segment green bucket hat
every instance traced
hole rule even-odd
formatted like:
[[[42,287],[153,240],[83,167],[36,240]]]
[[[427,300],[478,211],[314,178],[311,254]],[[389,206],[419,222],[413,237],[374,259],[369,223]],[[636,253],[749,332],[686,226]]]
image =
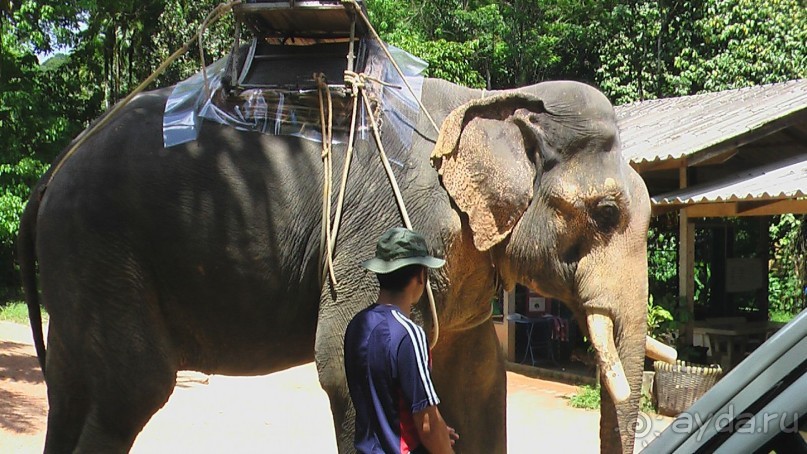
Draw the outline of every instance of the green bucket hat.
[[[445,260],[433,257],[429,253],[424,237],[414,231],[399,227],[395,227],[382,234],[377,244],[375,257],[362,263],[362,267],[379,274],[387,274],[406,266],[417,264],[432,268],[440,268],[445,264]]]

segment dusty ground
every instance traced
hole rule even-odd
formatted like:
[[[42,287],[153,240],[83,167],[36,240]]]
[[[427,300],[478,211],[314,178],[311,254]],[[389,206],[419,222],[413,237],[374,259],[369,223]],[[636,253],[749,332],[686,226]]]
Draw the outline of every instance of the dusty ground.
[[[283,452],[294,453],[330,453],[336,451],[327,397],[318,384],[313,363],[262,377],[230,377],[183,373],[173,394],[166,406],[154,416],[137,439],[132,452],[149,454],[167,452],[219,453]],[[598,424],[598,412],[574,409],[568,406],[566,397],[576,391],[575,387],[508,372],[508,444],[510,453],[556,452],[599,453]],[[42,451],[47,410],[46,390],[32,346],[29,327],[0,321],[0,451],[6,453],[37,453]],[[667,418],[652,417],[653,427],[641,431],[645,437],[651,437],[670,422]],[[641,439],[637,444],[637,450],[643,445]]]

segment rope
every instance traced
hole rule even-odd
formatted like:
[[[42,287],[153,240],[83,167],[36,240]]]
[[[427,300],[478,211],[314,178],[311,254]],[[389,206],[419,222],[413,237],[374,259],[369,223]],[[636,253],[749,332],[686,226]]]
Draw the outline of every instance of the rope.
[[[332,253],[334,242],[332,237],[331,218],[330,214],[332,193],[332,130],[333,120],[332,97],[323,73],[313,75],[317,82],[322,133],[322,157],[324,166],[323,177],[323,216],[321,232],[320,250],[325,252],[326,265],[333,287],[336,288],[337,283],[333,267]],[[328,118],[326,124],[323,92],[327,93],[327,104]],[[320,280],[321,284],[323,280],[322,274]]]
[[[389,179],[402,217],[406,228],[413,230],[413,228],[396,179],[386,156],[377,125],[366,91],[362,90],[362,98],[366,109],[370,118],[373,131],[373,135],[378,148],[382,163]],[[439,323],[436,310],[436,305],[430,283],[427,274],[427,279],[425,286],[430,307],[430,310],[433,322],[434,332],[429,344],[430,348],[434,348],[439,337]]]
[[[220,16],[218,12],[217,13],[218,6],[208,14],[200,26],[196,34],[198,41],[198,45],[200,56],[200,61],[201,71],[203,76],[206,95],[209,95],[210,91],[206,70],[203,40],[204,32],[208,26],[217,21]],[[235,41],[237,42],[240,35],[240,23],[236,21],[236,37]],[[237,3],[241,3],[242,0],[233,1],[231,8]]]
[[[349,70],[345,72],[345,80],[346,84],[350,84],[357,87],[361,88],[365,88],[366,82],[368,80],[384,86],[390,87],[398,89],[403,89],[400,86],[390,83],[381,80],[363,73],[357,73]]]
[[[408,229],[412,230],[412,225],[397,182],[386,155],[375,121],[376,121],[375,116],[372,111],[370,102],[364,90],[362,93],[362,98],[369,115],[373,129],[373,135],[379,150],[382,163],[389,179],[405,225]]]
[[[374,137],[384,167],[389,179],[405,225],[408,229],[413,230],[400,190],[385,153],[378,129],[378,125],[365,90],[363,90],[366,80],[372,80],[380,84],[390,86],[382,81],[370,78],[363,74],[357,74],[351,70],[345,72],[345,82],[352,85],[354,93],[361,92],[363,102],[370,118]],[[439,128],[428,111],[407,80],[399,66],[361,8],[355,0],[342,0],[343,2],[352,4],[355,10],[365,23],[391,63],[398,73],[410,93],[415,99],[435,130],[439,135]],[[434,333],[430,340],[430,348],[434,348],[439,337],[439,324],[433,292],[427,274],[427,281],[425,286],[433,322]],[[351,138],[355,126],[351,124]],[[350,143],[352,148],[352,137]]]
[[[332,242],[328,251],[329,256],[332,256],[335,246],[341,221],[342,212],[347,181],[354,148],[354,143],[358,105],[358,101],[359,89],[357,85],[353,85],[351,94],[353,98],[353,104],[351,121],[350,132],[343,170],[339,193],[337,203],[335,218],[332,228]],[[348,78],[346,74],[346,82]]]
[[[379,151],[380,158],[389,180],[405,226],[409,229],[413,230],[412,224],[397,182],[386,155],[378,127],[378,123],[365,88],[367,79],[382,84],[383,82],[365,75],[348,70],[345,73],[345,84],[350,87],[353,98],[353,108],[348,146],[337,205],[336,217],[333,227],[332,239],[328,251],[329,257],[333,252],[333,248],[340,224],[347,178],[352,157],[356,126],[357,108],[358,97],[361,96],[363,104],[368,113],[373,131],[373,136]],[[434,328],[434,334],[430,340],[430,348],[434,347],[439,337],[439,324],[433,292],[427,275],[427,281],[425,286]],[[326,237],[324,233],[320,243],[324,242]],[[324,120],[324,114],[321,114],[321,120]]]
[[[116,105],[90,129],[80,135],[76,141],[65,154],[55,167],[48,180],[46,187],[49,186],[55,176],[60,170],[64,164],[77,150],[82,145],[102,127],[111,121],[135,96],[141,92],[166,70],[169,65],[188,51],[190,47],[204,31],[205,28],[219,19],[236,5],[241,3],[241,0],[234,0],[230,2],[220,4],[214,8],[193,36],[171,55],[145,80],[139,85],[122,101]]]
[[[428,111],[423,104],[419,97],[415,95],[414,91],[407,80],[399,66],[390,53],[386,45],[380,37],[360,7],[356,0],[342,0],[342,2],[352,4],[355,10],[365,23],[375,39],[376,39],[386,56],[393,65],[397,72],[400,76],[409,91],[416,100],[420,108],[424,113],[437,133],[439,134],[439,128]]]

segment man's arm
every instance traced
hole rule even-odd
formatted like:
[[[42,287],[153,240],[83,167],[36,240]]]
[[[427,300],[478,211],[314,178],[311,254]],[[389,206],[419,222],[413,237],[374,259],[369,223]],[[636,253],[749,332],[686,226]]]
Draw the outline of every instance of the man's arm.
[[[413,418],[417,432],[421,441],[431,454],[442,454],[446,453],[453,454],[453,449],[454,441],[459,438],[454,430],[448,427],[442,417],[437,406],[429,406],[419,412],[413,413]]]
[[[415,429],[421,442],[432,454],[443,453],[453,453],[453,440],[459,439],[455,431],[446,425],[437,407],[440,401],[435,391],[432,381],[429,360],[428,345],[424,330],[403,316],[393,313],[396,318],[406,330],[408,335],[403,337],[398,347],[396,367],[393,376],[397,376],[398,382],[405,402],[411,405],[411,413]]]

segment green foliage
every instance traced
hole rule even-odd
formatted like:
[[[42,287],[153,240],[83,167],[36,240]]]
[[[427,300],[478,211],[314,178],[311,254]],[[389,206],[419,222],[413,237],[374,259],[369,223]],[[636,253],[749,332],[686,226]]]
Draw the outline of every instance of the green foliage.
[[[29,189],[44,171],[51,160],[81,128],[84,122],[97,115],[98,110],[85,105],[92,94],[83,87],[81,79],[70,77],[64,69],[71,59],[61,55],[40,66],[32,49],[50,49],[49,41],[43,41],[42,34],[47,28],[38,23],[34,24],[18,22],[25,12],[36,17],[47,17],[48,8],[32,10],[35,5],[23,2],[10,18],[1,17],[0,38],[3,44],[0,56],[0,144],[0,234],[0,286],[14,286],[17,279],[13,267],[13,246],[18,232],[19,216],[28,197]],[[31,40],[27,43],[20,41],[20,36],[27,36]],[[9,23],[18,27],[5,27]]]
[[[171,54],[178,49],[180,45],[192,37],[206,17],[221,2],[217,0],[201,0],[194,2],[189,2],[182,0],[167,0],[162,12],[156,20],[155,33],[152,38],[154,49],[147,57],[150,68],[155,69]],[[203,39],[206,65],[226,55],[231,49],[234,33],[234,21],[231,15],[226,15],[206,30]],[[182,56],[163,73],[155,82],[155,86],[168,86],[185,79],[201,70],[201,64],[198,48],[194,47],[191,51]]]
[[[476,42],[458,43],[441,39],[432,41],[421,40],[416,36],[393,36],[389,42],[423,59],[428,63],[427,74],[430,77],[440,78],[470,87],[483,88],[485,83],[480,74],[471,68],[470,64],[476,57]]]
[[[594,410],[599,410],[601,402],[600,391],[600,386],[585,385],[578,388],[578,392],[569,398],[569,405],[575,408],[578,408]]]
[[[640,100],[728,89],[805,77],[807,73],[807,13],[801,0],[686,0],[674,2],[640,1],[619,1],[607,18],[607,28],[611,36],[603,42],[600,52],[601,65],[597,70],[597,81],[617,104]]]
[[[144,79],[171,53],[190,37],[207,14],[218,2],[202,1],[186,6],[184,1],[148,1],[144,2],[95,0],[72,2],[58,2],[54,0],[24,1],[9,4],[0,17],[0,37],[2,41],[0,56],[0,132],[0,218],[0,286],[16,287],[17,278],[13,266],[13,245],[17,234],[20,216],[31,187],[58,153],[93,119],[98,117],[103,110],[119,100]],[[207,32],[205,43],[209,61],[222,55],[231,43],[232,18],[228,18]],[[188,56],[161,78],[159,83],[168,85],[199,70],[198,54]],[[40,65],[34,52],[51,53],[65,48],[70,54],[54,53]]]
[[[646,392],[641,394],[640,401],[640,411],[646,413],[655,413],[656,409],[653,403],[653,397],[648,393]]]
[[[654,219],[647,236],[648,250],[649,291],[658,301],[678,294],[678,277],[677,273],[678,257],[677,218],[666,216]]]
[[[668,329],[670,322],[674,321],[674,317],[670,311],[664,307],[659,305],[655,305],[653,301],[653,295],[651,294],[648,299],[647,308],[647,324],[648,334],[657,339],[668,342],[669,330]]]
[[[28,182],[33,181],[46,170],[46,165],[42,162],[32,158],[25,157],[16,163],[0,164],[0,183],[3,187],[0,191],[0,242],[4,248],[12,248],[19,228],[19,216],[23,209],[29,193]]]
[[[787,323],[791,321],[797,315],[790,311],[774,310],[769,311],[769,320],[774,322]]]
[[[574,408],[578,408],[592,410],[600,410],[601,402],[600,386],[585,385],[578,388],[578,392],[569,397],[569,405]],[[640,410],[646,413],[655,412],[655,409],[652,403],[652,397],[647,394],[642,394],[640,402]]]
[[[805,285],[803,273],[805,258],[803,248],[804,221],[791,214],[775,216],[769,227],[771,243],[769,266],[769,284],[768,291],[770,304],[769,310],[774,313],[785,313],[796,314],[807,306],[805,302]]]
[[[469,86],[502,89],[552,79],[571,79],[595,83],[616,103],[744,86],[807,76],[807,13],[802,0],[685,0],[670,2],[643,0],[518,0],[503,2],[491,0],[367,0],[370,19],[385,40],[427,60],[429,75]],[[0,284],[14,285],[12,247],[27,192],[50,161],[93,119],[128,93],[194,33],[219,0],[80,0],[67,2],[52,0],[24,0],[3,3],[0,13],[0,249]],[[770,235],[774,242],[770,294],[775,310],[794,311],[803,306],[804,259],[807,253],[805,225],[776,219]],[[668,225],[654,227],[648,236],[650,292],[654,305],[671,313],[676,321],[662,320],[656,330],[668,329],[683,318],[677,295],[677,232]],[[187,77],[231,49],[234,24],[229,15],[204,33],[205,62],[200,62],[196,47],[160,75],[155,85],[167,86]],[[706,299],[711,269],[699,263],[696,275],[700,283],[697,298]],[[36,56],[44,52],[51,57],[40,65]],[[739,243],[748,229],[738,228]]]
[[[676,59],[675,68],[680,70],[679,81],[682,88],[688,91],[714,91],[805,77],[807,73],[807,51],[804,46],[807,41],[807,11],[802,0],[757,1],[753,0],[713,0],[705,2],[703,15],[694,22],[694,30],[699,39],[698,46],[686,49]]]
[[[694,291],[694,300],[696,305],[706,305],[711,299],[711,290],[710,281],[712,277],[711,263],[707,260],[695,260],[693,277],[695,286]]]
[[[406,0],[376,0],[367,3],[371,18],[383,38],[425,59],[431,65],[431,76],[440,76],[455,82],[492,89],[515,87],[549,79],[572,79],[594,82],[597,58],[598,45],[605,39],[603,20],[611,2],[554,0],[532,1],[521,0],[510,2],[441,0],[432,2],[417,2]]]
[[[680,302],[678,294],[678,250],[677,219],[673,216],[668,215],[654,219],[648,232],[648,287],[649,291],[648,302],[648,332],[662,342],[673,344],[678,334],[679,328],[691,318],[684,304]]]
[[[0,305],[0,321],[7,321],[24,324],[29,324],[28,309],[24,301],[13,300]],[[48,314],[41,308],[43,321],[47,319]]]
[[[459,41],[435,37],[431,37],[424,26],[426,17],[424,11],[415,9],[414,5],[405,0],[376,0],[368,3],[370,19],[383,39],[391,44],[401,48],[425,60],[429,65],[427,76],[440,78],[464,85],[481,88],[485,86],[485,81],[474,66],[478,59],[480,43],[477,39]],[[422,7],[433,12],[428,3]],[[411,13],[414,8],[416,12],[414,17]],[[423,21],[417,22],[418,17]]]
[[[655,43],[659,38],[663,28],[662,19],[663,15],[656,1],[635,1],[616,5],[608,18],[610,28],[616,32],[602,46],[600,58],[602,63],[598,70],[598,80],[602,88],[611,95],[613,102],[620,104],[638,100],[651,99],[658,96],[653,94],[653,86],[659,84],[658,79],[664,71],[663,62],[656,56],[657,50]]]

